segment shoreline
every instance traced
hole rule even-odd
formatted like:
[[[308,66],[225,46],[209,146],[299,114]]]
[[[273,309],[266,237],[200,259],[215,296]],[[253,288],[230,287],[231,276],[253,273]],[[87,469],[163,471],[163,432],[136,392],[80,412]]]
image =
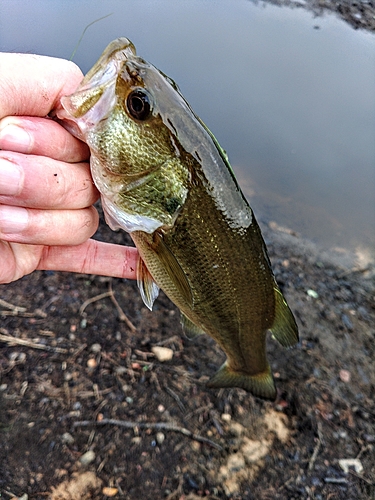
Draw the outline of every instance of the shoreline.
[[[372,0],[340,0],[336,1],[332,0],[261,0],[261,3],[257,0],[250,0],[254,3],[270,4],[282,7],[284,6],[292,8],[302,8],[311,11],[317,19],[328,13],[336,14],[339,18],[351,25],[355,29],[361,29],[375,33],[375,2]],[[314,28],[319,29],[318,23]]]

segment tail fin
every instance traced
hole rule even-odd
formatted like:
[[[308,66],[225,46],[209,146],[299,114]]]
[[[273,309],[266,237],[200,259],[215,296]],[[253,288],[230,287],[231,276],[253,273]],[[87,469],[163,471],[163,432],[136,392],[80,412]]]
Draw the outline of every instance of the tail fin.
[[[267,367],[266,371],[254,375],[250,375],[244,372],[235,371],[230,368],[226,362],[208,382],[208,387],[219,388],[239,387],[247,391],[260,398],[274,401],[276,398],[276,389],[270,367]]]

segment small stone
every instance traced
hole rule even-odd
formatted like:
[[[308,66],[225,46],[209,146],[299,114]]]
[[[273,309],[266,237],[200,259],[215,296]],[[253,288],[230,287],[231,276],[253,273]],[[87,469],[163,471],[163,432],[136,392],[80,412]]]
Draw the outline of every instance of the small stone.
[[[158,412],[163,413],[165,411],[165,407],[161,404],[159,404],[157,410],[158,408]]]
[[[344,325],[349,331],[353,331],[353,324],[348,315],[344,314],[342,314],[341,318]]]
[[[9,361],[17,361],[17,359],[20,353],[17,351],[12,351],[9,355]]]
[[[346,383],[349,383],[351,379],[351,374],[348,370],[342,369],[339,373],[340,380]]]
[[[24,363],[26,360],[26,353],[22,352],[21,352],[18,358],[18,362],[20,363]]]
[[[95,369],[97,366],[97,362],[94,358],[90,358],[87,362],[87,367],[90,369]]]
[[[192,448],[194,452],[198,452],[200,451],[201,447],[200,443],[196,441],[192,441],[191,444],[191,448]]]
[[[227,413],[223,413],[221,416],[221,419],[225,422],[230,422],[231,420],[231,415]]]
[[[118,491],[118,489],[113,487],[104,487],[102,490],[103,495],[105,495],[109,497],[113,497],[113,496],[117,495]]]
[[[169,348],[158,346],[154,346],[153,348],[152,346],[152,351],[158,360],[158,361],[162,362],[169,361],[173,358],[173,350]]]
[[[320,296],[318,294],[315,290],[309,289],[308,288],[307,292],[306,292],[309,297],[316,299]]]
[[[70,445],[74,443],[75,441],[74,437],[69,433],[67,432],[65,432],[61,437],[62,442],[68,445]]]
[[[234,435],[236,436],[240,436],[244,433],[245,429],[246,428],[239,423],[237,422],[232,422],[230,425],[229,431]]]
[[[339,459],[339,464],[342,469],[346,474],[349,473],[349,467],[353,467],[356,473],[359,474],[363,471],[363,467],[361,461],[358,459]]]
[[[160,445],[164,442],[165,438],[165,436],[162,432],[158,432],[156,435],[156,440],[159,445]]]
[[[100,344],[98,343],[94,343],[93,345],[92,343],[90,350],[95,353],[99,353],[100,352],[102,348]]]
[[[79,463],[80,461],[81,465],[86,466],[93,462],[94,461],[96,456],[94,451],[90,450],[85,453],[79,458]]]

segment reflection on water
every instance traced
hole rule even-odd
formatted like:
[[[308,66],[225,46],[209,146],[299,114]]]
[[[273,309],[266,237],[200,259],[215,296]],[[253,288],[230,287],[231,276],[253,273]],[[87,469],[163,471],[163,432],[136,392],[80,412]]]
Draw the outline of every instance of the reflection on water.
[[[229,0],[176,2],[172,0],[106,1],[77,2],[38,0],[32,2],[14,1],[0,3],[0,50],[33,52],[69,58],[84,28],[94,20],[110,13],[114,14],[90,27],[76,53],[75,60],[85,72],[91,67],[109,41],[119,36],[126,36],[134,42],[139,54],[177,81],[190,104],[212,130],[228,153],[241,184],[260,220],[273,220],[325,246],[340,246],[352,248],[359,246],[375,247],[375,95],[375,35],[364,31],[356,31],[332,14],[317,18],[305,10],[284,8],[245,0]]]

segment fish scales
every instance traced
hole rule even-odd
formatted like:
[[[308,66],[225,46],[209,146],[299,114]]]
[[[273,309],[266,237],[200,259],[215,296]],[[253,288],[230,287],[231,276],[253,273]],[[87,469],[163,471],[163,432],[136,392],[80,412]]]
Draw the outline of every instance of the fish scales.
[[[298,342],[298,330],[293,316],[275,280],[260,229],[252,211],[238,185],[226,156],[213,135],[191,109],[172,80],[135,54],[135,47],[124,37],[111,43],[74,94],[62,99],[63,108],[58,115],[67,128],[90,146],[92,176],[100,192],[106,219],[113,229],[122,228],[130,233],[140,255],[137,273],[139,288],[145,304],[151,309],[160,287],[181,310],[183,328],[189,337],[205,332],[216,340],[227,356],[227,360],[209,382],[212,387],[240,387],[264,399],[275,399],[276,391],[266,352],[267,329],[286,348]]]
[[[193,307],[181,298],[176,297],[175,284],[164,271],[163,263],[152,258],[152,236],[136,233],[133,237],[135,242],[148,266],[150,272],[162,289],[191,320],[216,339],[231,359],[231,365],[239,370],[254,373],[265,370],[267,366],[265,356],[259,357],[259,353],[264,353],[265,331],[270,327],[274,309],[273,296],[273,280],[267,276],[268,265],[261,246],[257,249],[256,266],[253,259],[243,259],[244,252],[248,253],[253,233],[258,238],[259,234],[255,223],[243,234],[233,231],[223,218],[216,217],[212,206],[214,201],[209,197],[204,204],[202,197],[192,195],[187,201],[172,231],[162,236],[165,244],[181,264],[183,270],[191,286]],[[250,334],[253,327],[255,331],[263,331],[264,335],[252,338]],[[250,343],[250,339],[260,344],[256,348]],[[263,267],[258,265],[263,259]],[[241,265],[233,266],[236,261]],[[212,248],[216,249],[213,256]],[[253,307],[248,306],[252,301]]]

